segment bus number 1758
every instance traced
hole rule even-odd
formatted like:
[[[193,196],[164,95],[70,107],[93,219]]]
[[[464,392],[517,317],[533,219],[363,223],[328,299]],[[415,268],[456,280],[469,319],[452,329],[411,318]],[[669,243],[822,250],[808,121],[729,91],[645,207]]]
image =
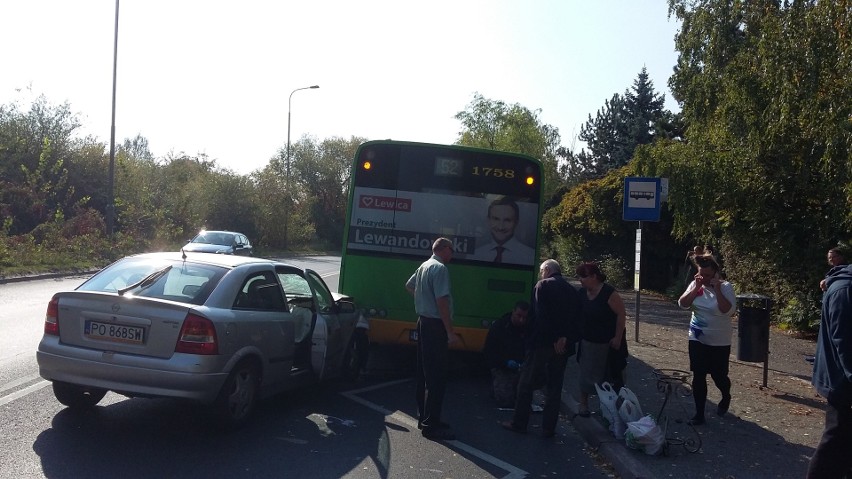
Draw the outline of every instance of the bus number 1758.
[[[472,173],[475,176],[489,176],[501,178],[515,178],[515,171],[511,169],[484,167],[474,166]]]

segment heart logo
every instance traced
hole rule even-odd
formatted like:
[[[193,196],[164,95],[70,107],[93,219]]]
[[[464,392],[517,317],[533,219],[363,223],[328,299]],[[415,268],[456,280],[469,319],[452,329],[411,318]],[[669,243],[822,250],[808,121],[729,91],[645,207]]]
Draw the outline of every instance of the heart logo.
[[[369,196],[362,196],[361,198],[361,202],[362,206],[367,207],[371,207],[374,201],[373,197]]]

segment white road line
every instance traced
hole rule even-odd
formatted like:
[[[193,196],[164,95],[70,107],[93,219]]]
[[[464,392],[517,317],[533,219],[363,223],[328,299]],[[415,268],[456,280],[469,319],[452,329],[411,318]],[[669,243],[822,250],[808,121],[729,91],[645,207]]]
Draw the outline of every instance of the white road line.
[[[32,385],[20,390],[6,396],[0,397],[0,406],[5,405],[13,401],[45,387],[51,384],[48,380],[42,380]]]
[[[399,411],[391,411],[381,406],[366,400],[356,395],[366,392],[387,387],[410,381],[412,379],[404,379],[380,384],[365,388],[339,393],[349,399],[364,406],[374,410],[402,424],[411,428],[416,428],[417,422],[415,419]],[[446,442],[458,449],[462,450],[471,455],[500,468],[509,473],[501,479],[522,479],[528,477],[528,472],[518,468],[508,463],[458,440],[454,440]]]
[[[40,378],[40,374],[36,373],[31,375],[23,377],[13,381],[0,385],[0,394],[8,390],[13,389],[19,386],[33,381]]]

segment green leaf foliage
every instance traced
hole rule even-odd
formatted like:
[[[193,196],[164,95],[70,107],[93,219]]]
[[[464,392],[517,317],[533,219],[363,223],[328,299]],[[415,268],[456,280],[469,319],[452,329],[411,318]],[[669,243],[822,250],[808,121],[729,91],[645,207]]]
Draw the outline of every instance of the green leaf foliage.
[[[531,110],[519,104],[510,105],[501,101],[488,99],[477,92],[470,104],[455,116],[461,123],[463,128],[456,143],[460,145],[525,154],[538,159],[542,162],[544,173],[545,201],[549,201],[562,184],[557,165],[560,137],[558,129],[548,124],[543,124],[539,118],[540,110]]]
[[[781,310],[794,298],[801,309],[813,304],[811,296],[825,270],[825,251],[839,240],[849,239],[852,220],[852,85],[852,9],[849,1],[799,1],[669,0],[670,10],[683,24],[675,42],[680,55],[669,84],[676,99],[682,104],[687,143],[658,143],[635,156],[637,170],[649,175],[668,177],[674,236],[712,238],[719,243],[729,278],[736,282],[739,290],[767,294],[776,299]]]

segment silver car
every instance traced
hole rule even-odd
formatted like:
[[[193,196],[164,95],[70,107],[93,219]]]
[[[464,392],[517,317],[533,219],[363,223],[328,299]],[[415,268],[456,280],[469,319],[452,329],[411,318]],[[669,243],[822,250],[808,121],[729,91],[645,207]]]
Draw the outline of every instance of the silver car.
[[[183,253],[153,253],[127,257],[110,265],[72,291],[56,293],[48,305],[43,338],[38,346],[37,359],[41,376],[51,381],[56,399],[70,408],[93,408],[109,390],[131,397],[166,397],[187,399],[210,405],[225,428],[239,427],[251,416],[258,399],[341,374],[349,364],[355,364],[353,334],[360,315],[351,301],[330,291],[318,273],[271,260],[238,256]]]

